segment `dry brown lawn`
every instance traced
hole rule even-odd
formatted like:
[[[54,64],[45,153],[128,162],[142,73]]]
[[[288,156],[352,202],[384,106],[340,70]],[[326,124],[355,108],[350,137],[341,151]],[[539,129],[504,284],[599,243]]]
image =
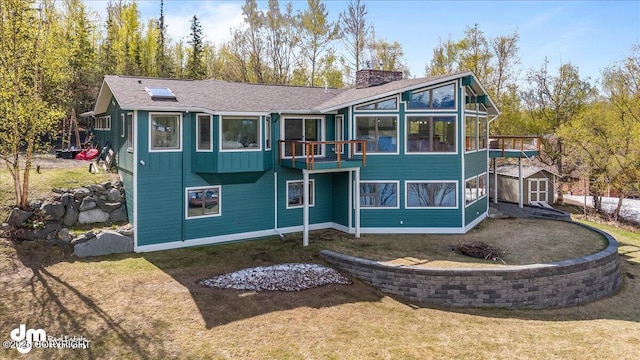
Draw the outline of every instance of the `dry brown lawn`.
[[[47,248],[37,243],[23,243],[15,246],[7,240],[0,240],[0,339],[9,341],[9,332],[23,322],[30,328],[44,328],[48,335],[84,336],[92,341],[89,350],[34,349],[28,356],[22,356],[15,350],[0,349],[0,358],[103,359],[421,359],[636,359],[640,353],[640,234],[607,229],[623,240],[622,262],[623,287],[617,295],[584,306],[549,310],[458,309],[420,306],[387,296],[355,279],[354,285],[331,285],[298,292],[259,292],[209,289],[195,284],[199,279],[247,267],[289,262],[321,262],[317,252],[323,248],[359,249],[382,260],[392,260],[409,256],[431,262],[456,260],[435,258],[429,249],[440,248],[443,255],[451,256],[444,245],[456,244],[460,237],[443,237],[441,246],[419,248],[435,241],[405,236],[365,237],[361,240],[323,232],[324,240],[315,239],[304,249],[294,235],[285,240],[271,239],[152,253],[119,255],[79,260],[55,247]],[[514,254],[523,254],[513,244],[534,231],[533,241],[539,241],[552,231],[549,222],[520,223],[514,220],[504,220],[493,244]],[[575,226],[552,222],[569,231],[559,237],[578,255],[602,246],[601,239],[584,246]],[[478,239],[481,232],[491,228],[491,221],[470,234],[470,238]],[[556,242],[552,242],[533,246],[543,251]],[[401,249],[413,246],[420,249],[409,254]],[[531,231],[523,231],[525,224]]]

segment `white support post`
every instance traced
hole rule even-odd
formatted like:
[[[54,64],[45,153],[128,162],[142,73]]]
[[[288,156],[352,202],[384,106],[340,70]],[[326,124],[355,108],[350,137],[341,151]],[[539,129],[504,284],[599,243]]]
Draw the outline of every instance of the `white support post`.
[[[493,166],[494,186],[494,194],[493,199],[494,197],[494,203],[497,204],[498,202],[498,184],[497,167],[496,162],[497,164],[497,160],[495,157],[493,160]]]
[[[518,160],[519,171],[518,172],[518,183],[519,203],[519,208],[523,208],[523,185],[522,164],[522,157],[519,157]]]
[[[360,239],[360,169],[357,167],[354,173],[355,175],[354,197],[355,219],[355,237]]]
[[[352,205],[354,201],[353,190],[353,171],[349,170],[348,189],[348,194],[349,198],[348,205],[348,226],[350,234],[353,227],[353,205]]]
[[[309,174],[307,170],[303,170],[303,246],[308,246],[309,240]]]

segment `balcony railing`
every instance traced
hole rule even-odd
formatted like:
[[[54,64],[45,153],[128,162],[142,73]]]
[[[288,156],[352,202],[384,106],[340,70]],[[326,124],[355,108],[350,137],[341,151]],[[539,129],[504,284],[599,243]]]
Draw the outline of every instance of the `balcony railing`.
[[[366,164],[366,140],[332,141],[311,141],[289,140],[280,140],[280,153],[279,157],[281,165],[290,160],[292,167],[296,167],[296,161],[304,161],[306,169],[312,170],[315,169],[316,162],[335,162],[337,168],[341,168],[342,161],[347,161],[356,160],[361,161],[363,168]],[[353,158],[357,149],[361,149],[362,154],[358,154],[358,159]],[[329,148],[333,145],[333,149]]]
[[[535,151],[540,152],[541,144],[541,140],[539,136],[521,136],[499,135],[491,135],[489,138],[489,150],[494,150],[502,151],[503,157],[506,152],[515,152]]]

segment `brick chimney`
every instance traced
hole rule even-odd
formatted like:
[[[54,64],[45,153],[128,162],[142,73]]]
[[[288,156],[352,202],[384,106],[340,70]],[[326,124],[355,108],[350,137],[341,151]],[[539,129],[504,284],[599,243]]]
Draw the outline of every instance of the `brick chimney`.
[[[364,69],[356,71],[356,88],[358,89],[381,85],[388,83],[393,81],[402,80],[403,73],[400,71],[390,71],[370,69]]]

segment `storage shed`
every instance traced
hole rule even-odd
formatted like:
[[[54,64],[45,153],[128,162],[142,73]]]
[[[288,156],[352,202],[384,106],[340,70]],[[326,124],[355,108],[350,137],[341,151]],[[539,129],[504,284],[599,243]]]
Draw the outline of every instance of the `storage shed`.
[[[523,203],[528,204],[541,202],[551,204],[555,204],[555,184],[557,175],[549,171],[539,167],[531,165],[522,165],[523,189]],[[518,186],[518,178],[519,170],[517,164],[504,164],[496,166],[497,180],[498,186],[497,188],[498,200],[519,203]],[[494,195],[494,176],[490,176],[490,194]]]

